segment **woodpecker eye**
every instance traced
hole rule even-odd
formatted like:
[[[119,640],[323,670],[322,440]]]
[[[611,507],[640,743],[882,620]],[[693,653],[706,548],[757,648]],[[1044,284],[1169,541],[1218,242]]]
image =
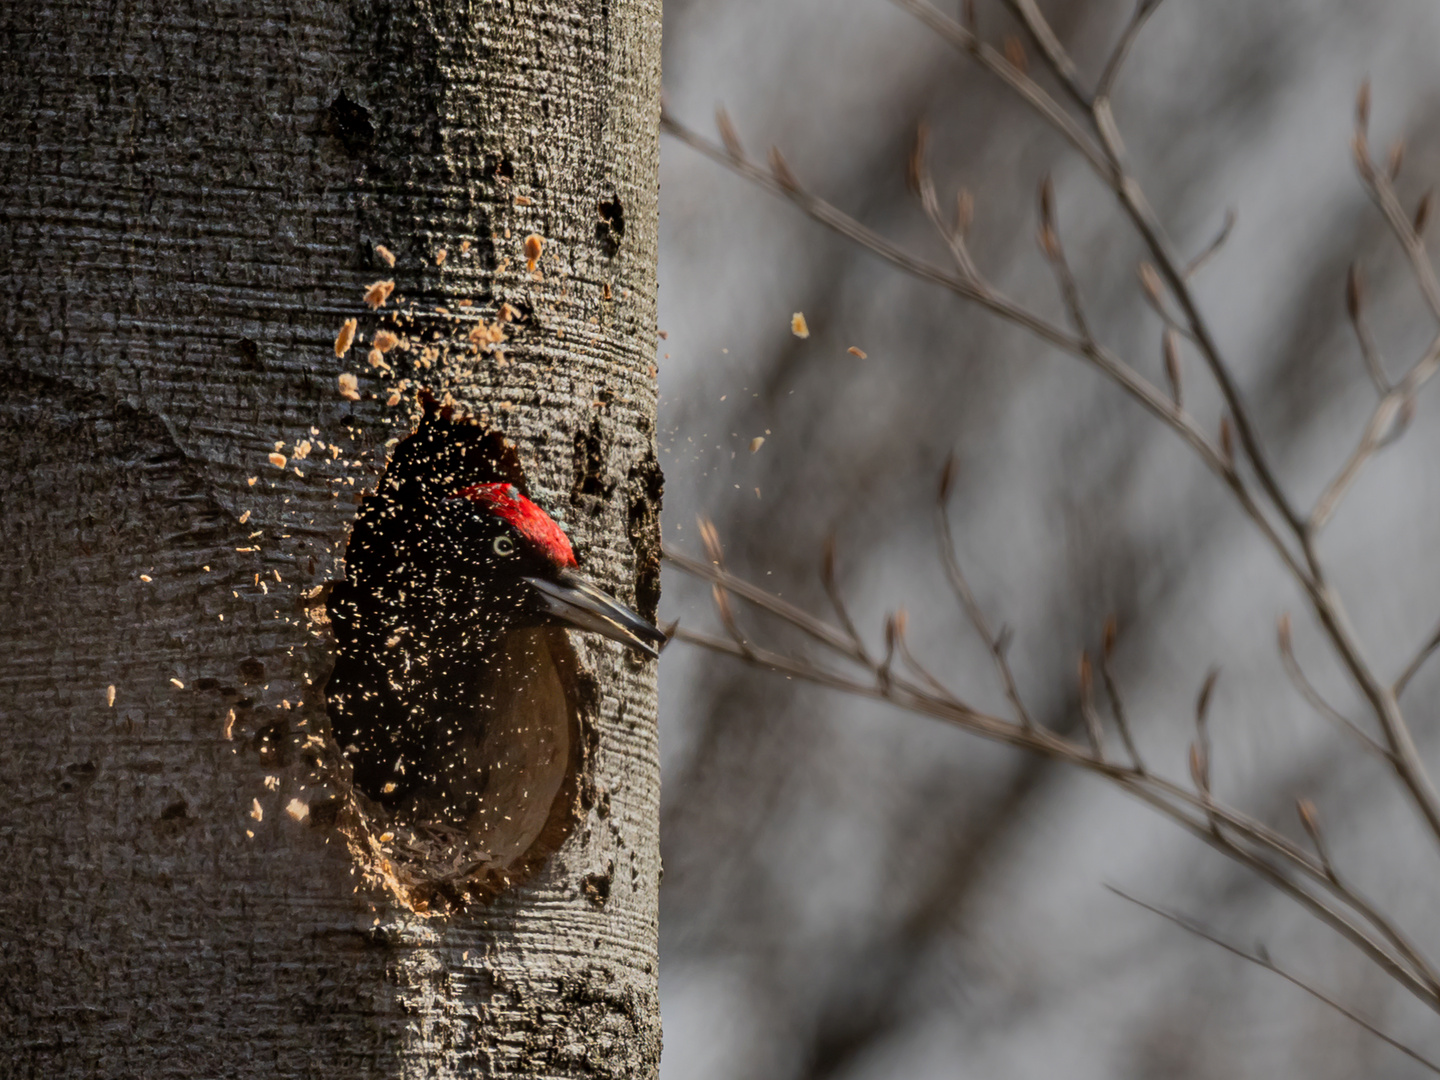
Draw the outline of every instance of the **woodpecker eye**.
[[[492,545],[493,552],[498,555],[504,557],[512,555],[515,550],[515,544],[509,537],[501,535],[495,538]]]

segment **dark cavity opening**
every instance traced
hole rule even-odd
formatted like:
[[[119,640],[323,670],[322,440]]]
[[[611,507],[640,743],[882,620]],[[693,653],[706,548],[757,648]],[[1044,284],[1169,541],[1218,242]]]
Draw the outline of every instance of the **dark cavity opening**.
[[[331,731],[352,776],[351,850],[371,874],[414,908],[428,910],[441,898],[453,904],[494,892],[534,871],[574,826],[586,762],[585,717],[594,710],[595,687],[582,670],[564,629],[547,622],[534,606],[527,578],[542,572],[501,528],[457,493],[476,484],[507,484],[529,497],[516,450],[503,435],[430,404],[417,430],[399,444],[376,490],[362,501],[346,550],[344,579],[333,583],[325,601],[338,655],[325,690]]]

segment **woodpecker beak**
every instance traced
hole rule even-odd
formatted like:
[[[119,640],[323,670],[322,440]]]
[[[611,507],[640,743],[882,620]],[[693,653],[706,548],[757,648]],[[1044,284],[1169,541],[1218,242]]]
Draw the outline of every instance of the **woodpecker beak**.
[[[580,630],[594,632],[656,658],[660,655],[657,647],[667,640],[663,633],[632,610],[622,605],[577,573],[566,570],[553,580],[533,576],[525,579],[540,595],[543,610],[559,621]]]

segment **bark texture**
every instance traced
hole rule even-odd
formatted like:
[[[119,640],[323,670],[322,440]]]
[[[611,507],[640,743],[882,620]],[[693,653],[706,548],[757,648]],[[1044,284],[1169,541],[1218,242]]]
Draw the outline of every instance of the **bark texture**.
[[[333,352],[334,337],[371,280],[390,276],[414,306],[519,310],[503,366],[493,354],[436,355],[423,376],[515,439],[533,491],[564,519],[587,571],[652,617],[658,596],[658,468],[653,451],[659,0],[182,5],[66,3],[6,6],[0,24],[0,313],[0,544],[0,735],[0,861],[0,1076],[648,1076],[660,1057],[656,979],[658,860],[654,668],[588,639],[574,642],[599,688],[598,733],[583,819],[532,882],[450,919],[419,919],[362,887],[319,792],[301,789],[305,760],[328,752],[305,735],[321,728],[328,649],[301,597],[337,574],[355,492],[375,481],[389,442],[409,430],[385,380]],[[337,373],[359,371],[359,402],[337,394]],[[533,232],[545,242],[533,275],[520,245]],[[302,823],[285,811],[295,799],[313,809]],[[398,256],[392,271],[373,251],[379,243]]]

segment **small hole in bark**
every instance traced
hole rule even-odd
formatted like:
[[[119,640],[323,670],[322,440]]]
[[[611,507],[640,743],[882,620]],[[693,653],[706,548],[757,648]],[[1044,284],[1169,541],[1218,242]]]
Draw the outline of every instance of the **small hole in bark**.
[[[596,235],[606,256],[612,258],[617,254],[625,233],[624,208],[617,194],[598,201],[597,208],[599,220],[596,226]]]
[[[369,118],[369,112],[366,107],[352,100],[341,90],[331,104],[327,114],[327,121],[331,133],[340,140],[346,151],[353,156],[362,153],[370,148],[374,141],[375,129]]]
[[[532,874],[567,837],[577,818],[591,742],[587,728],[598,696],[555,612],[578,578],[570,544],[554,521],[530,500],[516,449],[502,434],[429,403],[419,428],[397,446],[389,467],[357,515],[346,551],[346,577],[333,583],[325,602],[337,657],[325,691],[333,738],[348,767],[350,795],[339,820],[352,852],[369,879],[418,912],[443,910],[492,895]]]
[[[582,892],[593,905],[598,908],[603,908],[610,895],[614,870],[613,861],[608,864],[605,873],[594,873],[586,876],[582,884]]]
[[[257,342],[247,337],[239,339],[235,346],[237,354],[247,369],[257,371],[264,370],[264,365],[261,360],[259,346]]]

